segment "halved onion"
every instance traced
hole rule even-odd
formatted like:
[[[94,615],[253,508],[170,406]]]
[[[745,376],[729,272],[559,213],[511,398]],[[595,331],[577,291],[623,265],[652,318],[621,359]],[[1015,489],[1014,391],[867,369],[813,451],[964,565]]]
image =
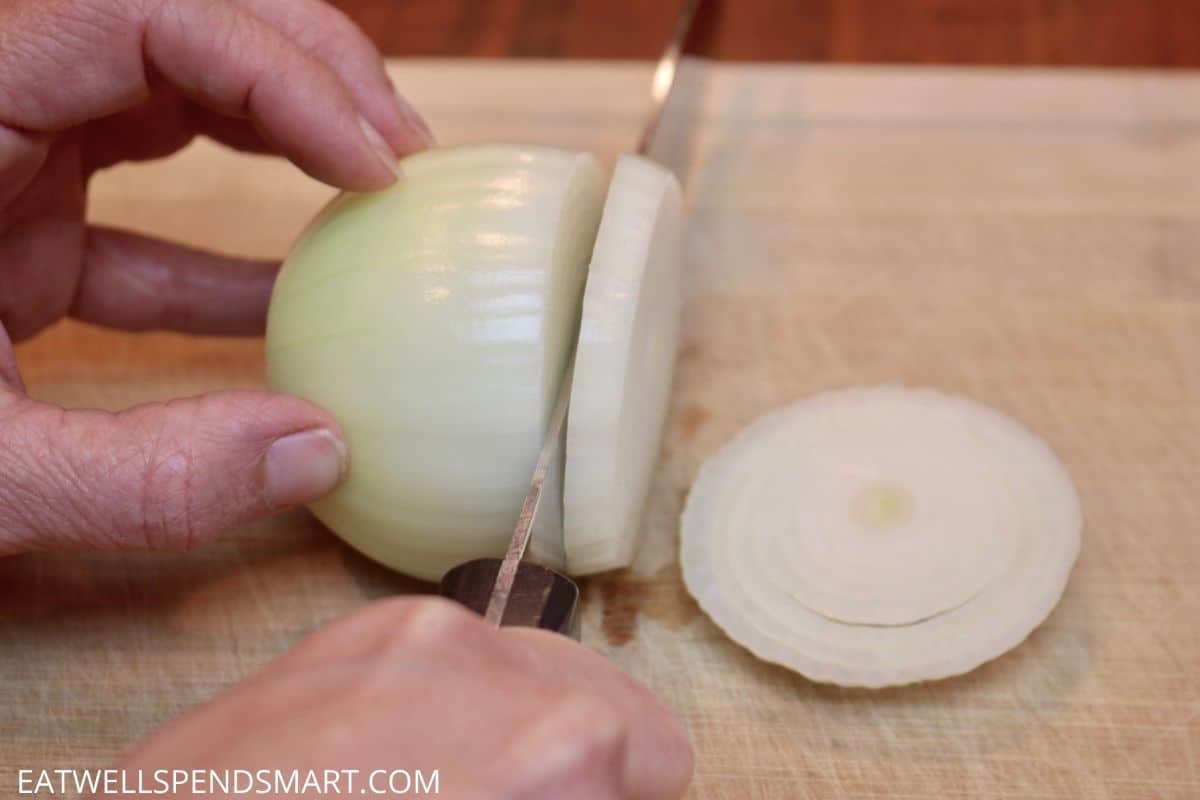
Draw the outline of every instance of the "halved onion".
[[[646,497],[656,465],[670,392],[679,330],[683,227],[680,190],[675,176],[652,161],[636,156],[623,156],[618,163],[609,190],[587,280],[568,423],[564,487],[567,569],[574,574],[586,574],[628,565],[633,558]]]
[[[569,571],[592,572],[629,563],[661,436],[678,334],[681,215],[678,183],[669,172],[637,156],[620,159],[607,199],[597,161],[587,155],[540,147],[484,146],[428,151],[403,160],[404,178],[386,192],[338,198],[310,226],[285,262],[272,299],[267,334],[268,383],[272,388],[306,398],[335,414],[349,439],[351,466],[346,483],[311,508],[321,520],[362,553],[401,571],[432,580],[466,559],[503,554],[515,523],[569,355],[582,327],[569,416],[564,500]]]
[[[682,560],[686,585],[708,614],[735,640],[763,659],[785,665],[813,679],[845,685],[877,687],[945,677],[967,671],[1019,644],[1050,612],[1061,595],[1080,546],[1082,518],[1075,490],[1064,468],[1042,441],[1009,418],[972,401],[932,391],[884,387],[828,392],[770,414],[752,425],[704,466],[689,496],[682,523]]]
[[[316,218],[288,257],[272,297],[267,334],[268,384],[276,390],[301,396],[331,411],[347,433],[352,467],[344,484],[311,508],[320,519],[362,553],[401,571],[431,580],[461,561],[505,552],[578,327],[581,293],[604,198],[604,181],[597,162],[589,155],[547,148],[498,145],[426,151],[403,160],[404,178],[383,193],[341,196]]]

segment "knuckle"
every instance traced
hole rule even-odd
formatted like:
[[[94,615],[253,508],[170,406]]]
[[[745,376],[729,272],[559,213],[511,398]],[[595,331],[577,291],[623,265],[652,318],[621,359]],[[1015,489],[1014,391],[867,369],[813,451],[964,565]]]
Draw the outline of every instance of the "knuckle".
[[[575,739],[577,747],[582,751],[591,751],[619,746],[624,740],[629,729],[626,717],[609,703],[591,694],[578,690],[571,690],[564,694],[551,709],[547,717],[551,734],[558,733]]]
[[[201,542],[203,532],[198,524],[201,510],[196,488],[196,460],[188,443],[174,440],[163,423],[135,420],[134,433],[138,445],[126,468],[128,472],[126,479],[133,487],[136,500],[126,506],[119,522],[125,536],[134,536],[137,543],[149,550],[190,549]]]
[[[147,32],[156,34],[173,33],[186,29],[188,21],[181,6],[172,0],[158,0],[149,4],[146,13],[146,26]]]
[[[323,4],[314,9],[314,13],[297,21],[292,30],[293,39],[301,46],[312,51],[323,51],[334,57],[345,57],[357,50],[361,50],[364,44],[370,41],[359,27],[344,12],[333,6]]]
[[[238,71],[246,70],[247,65],[267,50],[261,28],[253,18],[223,3],[212,6],[203,12],[200,22],[205,27],[198,29],[192,19],[193,12],[182,8],[176,12],[183,25],[178,32],[179,37],[201,52],[207,48],[213,61]],[[214,73],[206,78],[214,84],[206,86],[203,80],[201,89],[214,94],[221,92],[217,85],[224,78]]]
[[[217,394],[205,395],[199,398],[196,413],[197,417],[207,423],[215,430],[219,430],[222,423],[232,420],[240,421],[241,426],[271,428],[273,423],[284,411],[289,411],[293,398],[281,398],[260,392],[244,391],[228,391]]]
[[[283,38],[281,42],[289,54],[301,59],[310,68],[327,69],[338,75],[350,86],[365,80],[374,81],[373,71],[382,72],[382,62],[374,43],[348,15],[334,6],[322,4],[311,7],[302,7],[284,19],[280,28]]]
[[[0,539],[53,546],[82,546],[104,549],[184,550],[205,541],[214,518],[219,516],[218,495],[202,485],[193,439],[175,437],[165,415],[155,413],[160,407],[146,407],[116,414],[100,411],[67,411],[24,401],[0,409]]]
[[[429,657],[470,648],[474,651],[495,638],[494,633],[479,617],[456,602],[437,596],[422,595],[397,597],[375,603],[342,619],[328,630],[331,637],[351,636],[357,640],[372,642],[363,652],[370,659],[385,661]]]
[[[330,8],[334,13],[331,28],[337,33],[334,54],[338,66],[356,66],[374,68],[382,66],[381,58],[373,42],[357,24],[341,11],[335,8]]]
[[[364,31],[346,12],[334,5],[323,4],[322,7],[326,14],[328,26],[339,35],[349,37],[354,37],[361,40],[370,41]]]
[[[521,771],[513,771],[510,764],[497,764],[497,771],[512,781],[506,788],[514,796],[541,796],[555,787],[567,785],[588,786],[596,797],[624,796],[618,786],[623,783],[624,759],[630,736],[630,727],[627,719],[609,704],[594,696],[578,690],[569,690],[544,699],[541,711],[515,733],[511,753],[540,753],[539,763],[527,763]]]
[[[312,634],[295,650],[320,661],[332,654],[353,653],[352,658],[361,658],[367,661],[385,660],[397,651],[415,650],[417,645],[439,636],[453,638],[455,623],[444,620],[458,613],[458,608],[444,606],[445,601],[436,597],[400,596],[374,602],[341,617]]]
[[[389,623],[390,633],[385,644],[389,650],[394,648],[418,652],[452,648],[475,638],[483,624],[481,620],[460,604],[444,598],[431,596],[411,599],[404,603],[384,610],[390,618]]]
[[[190,90],[220,103],[233,113],[244,112],[252,83],[265,68],[264,63],[276,49],[271,30],[227,0],[206,3],[184,2],[180,0],[158,0],[147,19],[146,47],[156,63],[178,64],[170,70],[174,80],[185,82]],[[197,62],[210,68],[196,71]],[[191,65],[191,69],[178,65]]]

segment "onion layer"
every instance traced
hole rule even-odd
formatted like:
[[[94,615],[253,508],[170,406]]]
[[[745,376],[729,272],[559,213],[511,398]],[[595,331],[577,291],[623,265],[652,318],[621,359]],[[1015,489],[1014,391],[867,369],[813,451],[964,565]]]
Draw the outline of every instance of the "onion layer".
[[[1015,422],[975,402],[935,392],[885,387],[825,393],[763,417],[704,465],[689,497],[682,523],[682,559],[686,584],[705,610],[733,639],[764,659],[785,665],[817,681],[874,687],[941,678],[964,672],[1016,646],[1048,615],[1060,597],[1079,550],[1082,519],[1075,490],[1064,468],[1042,441]]]

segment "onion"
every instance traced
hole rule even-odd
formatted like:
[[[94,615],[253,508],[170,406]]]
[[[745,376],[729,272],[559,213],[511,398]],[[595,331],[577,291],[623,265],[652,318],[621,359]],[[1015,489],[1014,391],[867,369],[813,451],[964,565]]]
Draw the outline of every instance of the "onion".
[[[679,330],[683,224],[679,184],[673,174],[653,162],[637,156],[624,156],[618,162],[607,198],[587,280],[568,422],[564,490],[567,567],[571,573],[586,574],[628,565],[633,558],[645,502],[659,450],[671,386]]]
[[[686,585],[707,613],[734,639],[763,659],[781,664],[813,679],[845,685],[877,687],[941,678],[962,673],[1015,647],[1050,613],[1063,591],[1080,547],[1082,519],[1076,492],[1064,468],[1042,441],[1012,420],[972,401],[931,391],[884,387],[828,392],[765,416],[704,465],[690,495],[682,519],[682,560]]]
[[[564,481],[564,512],[569,570],[591,572],[629,563],[661,438],[678,332],[681,215],[678,183],[666,170],[636,156],[620,159],[606,202],[600,167],[589,155],[538,147],[482,146],[424,152],[402,161],[403,180],[379,194],[340,196],[312,222],[287,259],[272,296],[267,335],[268,385],[305,398],[335,414],[348,438],[352,466],[344,484],[311,508],[323,522],[361,552],[400,571],[431,580],[465,560],[505,553],[574,343],[582,329],[572,387]]]
[[[311,509],[327,525],[364,554],[404,572],[432,580],[460,561],[503,553],[518,513],[578,327],[581,293],[603,202],[603,176],[592,156],[548,148],[512,146],[483,146],[423,152],[402,161],[403,179],[385,192],[339,197],[312,222],[287,259],[273,294],[267,329],[268,384],[275,390],[303,397],[331,411],[346,431],[352,464],[345,483]]]

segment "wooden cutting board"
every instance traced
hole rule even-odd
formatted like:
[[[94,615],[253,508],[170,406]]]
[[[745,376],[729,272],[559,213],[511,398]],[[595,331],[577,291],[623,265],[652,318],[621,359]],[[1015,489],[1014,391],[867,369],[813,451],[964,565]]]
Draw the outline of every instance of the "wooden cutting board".
[[[693,798],[1198,798],[1200,789],[1200,76],[1145,73],[921,70],[692,65],[659,150],[684,176],[690,211],[686,316],[668,439],[646,518],[647,541],[634,569],[586,582],[584,640],[661,694],[688,721],[699,753]],[[1082,556],[1060,607],[1025,645],[967,676],[935,684],[872,693],[820,686],[756,660],[723,637],[684,593],[675,562],[678,511],[702,460],[762,412],[821,389],[883,382],[926,385],[969,395],[1016,417],[1048,440],[1077,480],[1087,519]],[[80,767],[110,764],[131,741],[280,654],[314,627],[375,598],[428,588],[368,562],[298,511],[244,529],[197,553],[141,556],[37,555],[0,560],[0,793],[14,787],[16,767]],[[451,62],[397,62],[394,75],[447,142],[519,140],[595,150],[609,162],[633,141],[644,109],[647,65]],[[278,256],[330,192],[284,165],[199,144],[165,163],[116,169],[96,180],[94,219],[247,255]],[[121,335],[66,322],[18,350],[32,394],[64,405],[114,407],[219,388],[261,386],[260,342]]]

